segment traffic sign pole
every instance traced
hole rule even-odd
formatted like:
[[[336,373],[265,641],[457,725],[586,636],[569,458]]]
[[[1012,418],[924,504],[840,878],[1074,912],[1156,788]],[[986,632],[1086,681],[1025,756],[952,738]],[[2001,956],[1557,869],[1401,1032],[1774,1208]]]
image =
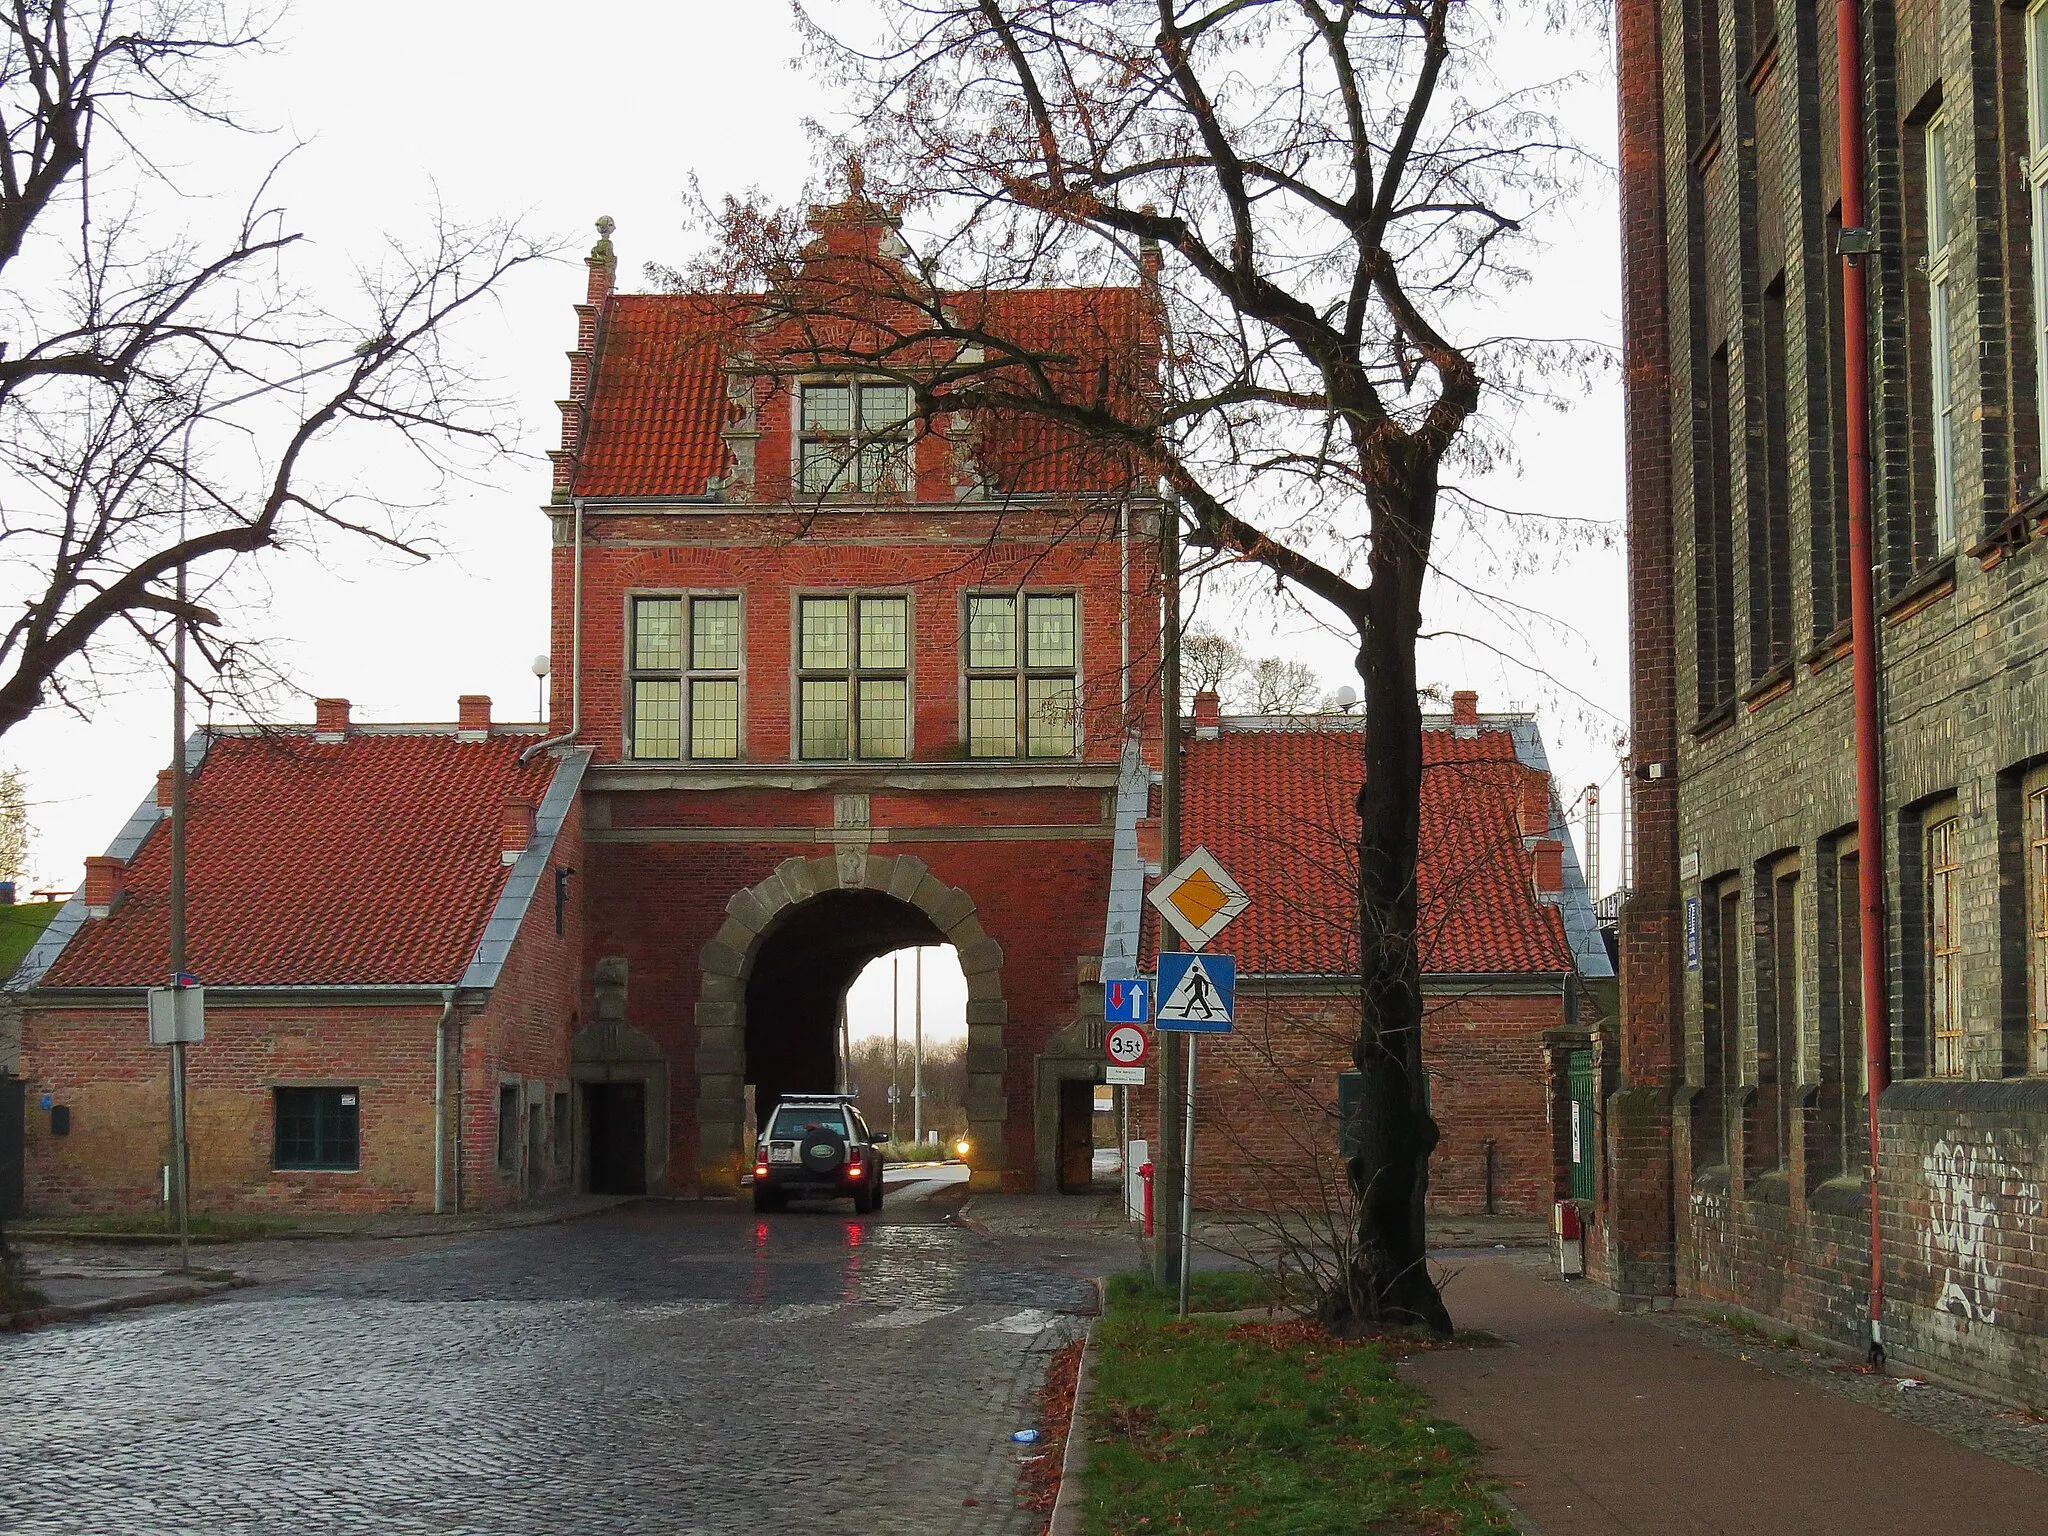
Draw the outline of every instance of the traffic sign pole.
[[[1178,1314],[1185,1318],[1189,1312],[1189,1285],[1192,1215],[1192,1178],[1195,1120],[1197,1036],[1191,1033],[1186,1038],[1186,1093],[1183,1120],[1184,1139],[1181,1166],[1180,1254],[1178,1280]]]

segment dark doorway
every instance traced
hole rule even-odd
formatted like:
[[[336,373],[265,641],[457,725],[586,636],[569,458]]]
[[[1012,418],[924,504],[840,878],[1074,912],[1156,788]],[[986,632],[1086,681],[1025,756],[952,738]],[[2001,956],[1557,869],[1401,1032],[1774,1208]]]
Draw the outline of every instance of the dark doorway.
[[[1064,1194],[1082,1194],[1090,1192],[1093,1182],[1093,1153],[1094,1083],[1087,1080],[1066,1079],[1059,1082],[1059,1189]]]
[[[646,1193],[645,1128],[645,1084],[636,1082],[585,1084],[585,1120],[589,1133],[588,1186],[592,1194],[636,1195]]]

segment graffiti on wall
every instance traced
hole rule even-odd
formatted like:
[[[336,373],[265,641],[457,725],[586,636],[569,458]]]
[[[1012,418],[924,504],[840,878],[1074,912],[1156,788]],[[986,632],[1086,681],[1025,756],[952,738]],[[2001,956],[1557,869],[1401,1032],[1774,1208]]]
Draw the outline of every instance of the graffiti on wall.
[[[1928,1197],[1928,1222],[1920,1237],[1921,1258],[1940,1285],[1936,1308],[1968,1321],[1996,1325],[2002,1290],[2000,1247],[2006,1233],[2029,1234],[2042,1211],[2041,1189],[2001,1153],[1995,1132],[1971,1139],[1943,1136],[1921,1160]]]

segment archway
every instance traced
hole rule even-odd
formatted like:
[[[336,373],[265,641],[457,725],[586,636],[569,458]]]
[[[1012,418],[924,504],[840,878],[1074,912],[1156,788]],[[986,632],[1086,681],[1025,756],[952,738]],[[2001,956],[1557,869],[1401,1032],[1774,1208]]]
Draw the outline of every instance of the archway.
[[[1003,952],[979,922],[972,897],[932,875],[921,859],[848,849],[833,857],[786,860],[769,878],[729,899],[726,923],[700,953],[702,988],[696,1014],[698,1031],[699,1185],[706,1192],[737,1192],[754,1131],[746,1122],[745,1085],[753,1080],[763,1103],[775,1092],[832,1085],[831,1025],[847,987],[867,960],[908,944],[952,944],[967,982],[969,1160],[974,1187],[996,1188],[1007,1165],[1004,1027],[1008,1014],[1001,983]]]

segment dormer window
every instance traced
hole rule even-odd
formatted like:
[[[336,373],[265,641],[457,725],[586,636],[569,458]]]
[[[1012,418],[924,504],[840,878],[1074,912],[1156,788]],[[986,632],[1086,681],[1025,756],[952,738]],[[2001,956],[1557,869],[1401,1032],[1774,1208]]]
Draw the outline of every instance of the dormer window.
[[[799,454],[799,485],[806,494],[906,494],[910,485],[911,391],[907,385],[870,380],[804,382],[801,388],[801,424]]]

